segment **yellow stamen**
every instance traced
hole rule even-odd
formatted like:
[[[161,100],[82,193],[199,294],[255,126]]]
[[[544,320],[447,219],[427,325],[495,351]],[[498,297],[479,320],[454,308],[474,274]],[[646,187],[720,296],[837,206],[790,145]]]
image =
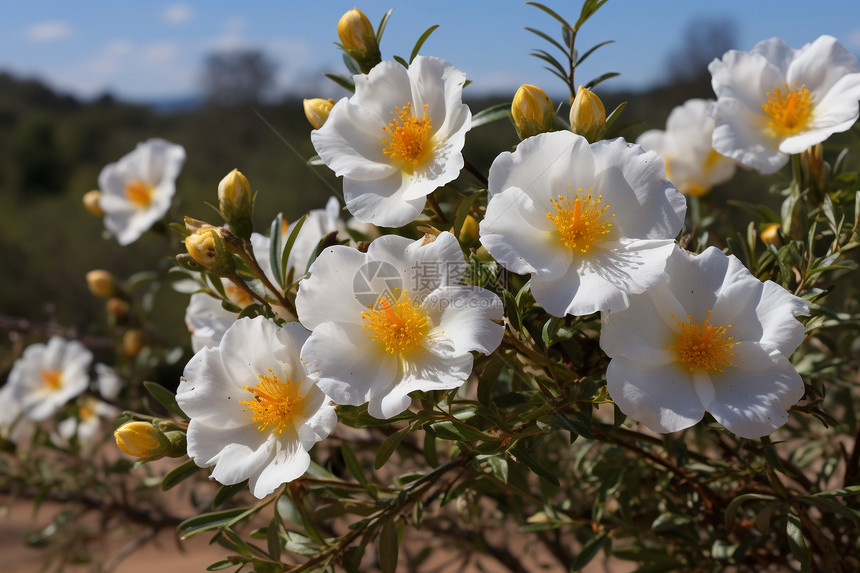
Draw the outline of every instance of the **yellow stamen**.
[[[296,415],[302,412],[302,397],[298,394],[300,387],[300,383],[296,383],[285,377],[285,381],[281,382],[270,368],[271,376],[259,375],[261,382],[255,387],[244,386],[242,387],[253,395],[253,400],[239,402],[249,407],[252,412],[252,421],[259,423],[258,430],[262,432],[271,427],[274,432],[281,434],[287,427],[291,426]]]
[[[550,199],[556,210],[556,215],[548,211],[547,216],[556,226],[562,243],[569,248],[586,254],[596,242],[611,231],[613,213],[606,214],[610,206],[606,205],[601,206],[602,196],[595,197],[590,194],[574,196],[572,203],[566,196],[559,195],[557,199]],[[577,192],[582,193],[583,189],[579,188]]]
[[[401,107],[396,107],[391,113],[395,116],[383,130],[387,136],[382,138],[384,145],[383,153],[392,160],[401,163],[404,171],[411,171],[427,162],[431,155],[434,147],[430,131],[432,127],[431,120],[427,113],[427,105],[423,105],[424,109],[421,119],[414,115],[411,102]]]
[[[125,193],[127,200],[139,208],[147,208],[151,204],[155,188],[141,180],[135,180],[126,184]]]
[[[679,361],[687,365],[691,371],[698,368],[704,370],[722,372],[724,368],[732,365],[731,358],[737,355],[729,350],[738,344],[732,336],[726,336],[731,324],[724,327],[709,324],[711,311],[701,324],[695,323],[689,314],[686,322],[681,322],[672,316],[681,331],[676,340],[675,344],[666,347],[675,349]]]
[[[429,319],[412,301],[404,290],[394,306],[386,297],[380,297],[376,300],[381,308],[362,312],[362,317],[367,336],[379,342],[389,354],[404,355],[418,348],[430,330],[431,325]]]
[[[45,386],[52,390],[57,390],[61,388],[63,380],[62,371],[57,369],[52,370],[44,370],[40,371],[40,375]]]
[[[812,119],[813,103],[813,98],[806,86],[802,85],[798,88],[789,88],[788,84],[784,84],[784,89],[776,88],[767,93],[767,101],[761,105],[768,117],[767,129],[773,136],[782,137],[792,136],[807,129]]]

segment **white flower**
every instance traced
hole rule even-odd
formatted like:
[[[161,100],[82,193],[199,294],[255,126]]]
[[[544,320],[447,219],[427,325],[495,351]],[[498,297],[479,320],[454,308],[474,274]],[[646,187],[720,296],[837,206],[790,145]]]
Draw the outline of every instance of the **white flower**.
[[[673,250],[673,239],[682,227],[686,208],[685,198],[666,181],[663,164],[658,155],[619,139],[588,144],[586,139],[568,132],[551,132],[526,139],[511,153],[502,153],[492,164],[489,174],[489,201],[485,217],[480,226],[481,242],[495,259],[507,269],[520,274],[531,274],[531,290],[537,302],[553,315],[585,315],[598,311],[619,311],[627,306],[628,295],[641,292],[661,279],[666,260]]]
[[[347,209],[360,221],[390,227],[402,226],[417,218],[423,209],[426,195],[457,177],[464,164],[461,152],[471,123],[471,115],[467,105],[461,102],[465,75],[448,62],[438,58],[417,56],[407,69],[397,62],[383,61],[372,69],[368,75],[355,75],[355,94],[336,103],[325,124],[310,134],[313,144],[321,159],[339,176],[344,176],[343,186]]]
[[[760,42],[749,52],[730,50],[719,60],[715,59],[709,66],[714,91],[717,96],[713,145],[718,152],[765,173],[773,173],[788,162],[788,154],[796,154],[828,138],[831,134],[848,130],[858,118],[858,100],[860,96],[860,62],[834,38],[825,35],[795,51],[779,38],[773,38]]]
[[[189,456],[201,467],[215,466],[210,477],[225,485],[238,484],[247,478],[253,496],[261,498],[271,493],[280,485],[300,477],[310,467],[309,449],[333,430],[337,420],[335,411],[328,397],[307,377],[298,353],[309,333],[297,323],[289,323],[282,328],[262,317],[239,319],[232,324],[217,347],[202,349],[187,364],[176,395],[177,403],[190,418],[187,435]]]
[[[804,326],[793,317],[807,313],[807,303],[771,281],[760,282],[733,256],[727,256],[713,246],[695,257],[678,248],[667,263],[667,284],[630,298],[630,307],[623,312],[603,315],[600,345],[611,359],[607,372],[607,389],[621,411],[657,432],[672,432],[695,425],[708,410],[720,424],[741,437],[757,438],[770,433],[788,420],[787,409],[802,397],[805,384],[788,359],[804,338]]]
[[[728,180],[734,175],[736,162],[719,154],[712,147],[712,137],[714,129],[713,108],[715,102],[701,99],[692,99],[672,110],[668,117],[665,130],[649,130],[639,136],[636,143],[647,150],[657,152],[666,164],[666,176],[676,188],[687,196],[703,196],[713,187]]]
[[[89,443],[97,434],[103,419],[115,417],[119,412],[116,408],[92,396],[86,396],[80,403],[74,416],[65,419],[58,424],[56,433],[67,442],[75,435],[80,443]]]
[[[71,399],[82,393],[89,385],[89,376],[87,371],[92,359],[92,353],[77,341],[72,341],[59,337],[52,337],[47,344],[32,344],[25,349],[21,358],[16,361],[9,375],[7,385],[13,401],[19,404],[26,417],[36,421],[45,420]]]
[[[310,268],[310,276],[300,283],[296,304],[299,320],[313,332],[302,350],[302,358],[310,375],[337,404],[359,405],[368,402],[368,412],[376,418],[390,418],[407,409],[411,403],[408,393],[460,387],[471,374],[473,362],[471,351],[489,354],[500,344],[504,328],[498,323],[504,314],[501,300],[489,290],[456,284],[465,276],[466,264],[458,242],[450,232],[443,232],[431,243],[390,235],[374,240],[366,254],[345,246],[334,246],[324,250]]]
[[[187,327],[191,334],[191,341],[192,349],[196,352],[204,348],[217,346],[226,331],[236,320],[237,314],[224,308],[220,299],[205,293],[196,293],[191,295],[188,307],[186,308],[185,321]],[[228,300],[240,308],[244,308],[254,302],[251,296],[227,279],[222,279],[223,287]]]
[[[175,180],[181,171],[185,158],[185,151],[182,146],[170,143],[162,139],[151,139],[138,145],[135,149],[117,162],[109,164],[102,169],[98,179],[100,191],[99,206],[105,214],[104,219],[105,226],[123,246],[135,241],[168,211],[175,191]]]
[[[102,363],[95,364],[96,378],[96,386],[100,395],[107,400],[115,400],[118,396],[125,384],[122,378],[118,375],[114,369]]]

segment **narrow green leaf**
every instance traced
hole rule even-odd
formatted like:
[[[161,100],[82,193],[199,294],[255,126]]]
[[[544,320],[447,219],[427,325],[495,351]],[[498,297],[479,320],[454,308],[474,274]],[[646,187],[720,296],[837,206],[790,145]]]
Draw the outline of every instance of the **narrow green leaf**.
[[[219,507],[234,497],[239,492],[245,490],[248,486],[247,479],[239,483],[231,485],[223,485],[216,494],[213,501],[212,506],[214,508]]]
[[[734,498],[726,508],[724,516],[726,529],[730,531],[733,527],[736,516],[741,507],[746,501],[755,500],[777,501],[777,498],[767,495],[750,493],[748,494],[743,494]]]
[[[238,564],[230,560],[223,560],[212,564],[207,567],[205,571],[217,571],[229,568],[234,566]]]
[[[395,451],[403,439],[409,431],[409,427],[408,426],[388,436],[384,442],[380,446],[375,459],[374,465],[375,469],[380,469]]]
[[[528,54],[546,62],[559,72],[562,76],[566,76],[567,70],[561,63],[543,50],[536,50]]]
[[[429,466],[434,468],[438,467],[439,463],[436,448],[436,438],[430,432],[425,432],[423,447],[423,451],[425,459]]]
[[[609,0],[586,0],[583,4],[580,16],[576,23],[575,28],[577,30],[601,7]]]
[[[393,11],[393,8],[387,11],[382,18],[377,28],[376,35],[377,44],[381,44],[382,37],[386,27],[389,19]]]
[[[409,65],[409,63],[404,59],[400,56],[395,55],[394,54],[393,59],[402,65],[403,67],[408,69]]]
[[[614,40],[609,40],[600,43],[594,46],[588,50],[575,62],[575,66],[579,66],[583,61],[599,48],[608,44],[614,43]]]
[[[301,229],[308,217],[306,213],[295,223],[290,231],[290,234],[281,254],[281,284],[284,284],[286,278],[285,276],[288,269],[288,259],[297,238]]]
[[[573,28],[567,21],[554,11],[540,3],[536,2],[526,2],[527,5],[531,5],[543,11],[554,18],[564,26],[568,28],[573,29]]]
[[[196,516],[186,520],[178,525],[177,530],[181,538],[185,538],[206,531],[227,526],[232,523],[234,523],[236,518],[245,515],[249,510],[244,508],[237,508],[233,509],[208,513]]]
[[[321,159],[319,155],[315,155],[311,157],[306,161],[306,165],[313,166],[324,166],[325,164],[323,160]]]
[[[520,443],[511,452],[519,462],[524,464],[534,473],[542,479],[557,487],[560,485],[558,478],[550,471],[542,466],[538,460],[527,450],[525,446]]]
[[[201,469],[193,460],[189,460],[184,463],[170,472],[163,478],[161,488],[165,491],[170,489],[179,483],[192,475]]]
[[[270,244],[269,253],[270,265],[278,285],[283,288],[284,284],[283,260],[281,256],[283,245],[283,214],[279,212],[272,223],[270,230]]]
[[[786,523],[786,533],[791,551],[801,564],[807,564],[811,563],[811,553],[807,545],[802,533],[799,517],[792,511],[788,516]]]
[[[358,63],[348,54],[344,52],[342,55],[343,57],[343,61],[350,73],[354,75],[361,74],[361,69]]]
[[[271,558],[276,561],[280,560],[282,546],[280,534],[280,520],[276,514],[270,521],[267,530],[267,548]]]
[[[600,550],[608,546],[612,541],[604,535],[598,535],[588,540],[583,546],[581,551],[574,559],[571,564],[570,571],[573,572],[579,571],[585,567],[589,563],[590,563]]]
[[[355,85],[351,80],[339,75],[330,73],[324,73],[323,75],[335,83],[348,91],[353,92],[355,91]]]
[[[383,523],[379,537],[378,548],[379,565],[383,573],[394,573],[397,566],[399,548],[397,532],[395,524],[393,520],[388,520]]]
[[[602,75],[592,80],[585,85],[586,89],[592,89],[604,81],[620,75],[619,73],[615,72],[610,72]]]
[[[507,460],[498,456],[489,456],[486,460],[493,472],[493,474],[497,479],[503,483],[507,483],[508,481],[509,469]]]
[[[471,129],[483,125],[502,119],[507,117],[508,112],[511,108],[512,102],[504,102],[486,108],[472,116]]]
[[[529,27],[525,27],[524,29],[540,37],[550,43],[562,52],[566,57],[569,51],[560,43],[547,34],[539,30]]]
[[[177,404],[175,396],[170,390],[152,381],[145,381],[143,384],[150,395],[170,412],[184,419],[188,419],[188,417]]]
[[[348,469],[355,479],[363,486],[367,486],[367,481],[362,468],[348,443],[344,441],[341,446],[341,452]]]
[[[440,25],[433,25],[426,30],[419,38],[414,46],[409,59],[410,64],[415,58],[418,54],[420,49],[429,37]]]

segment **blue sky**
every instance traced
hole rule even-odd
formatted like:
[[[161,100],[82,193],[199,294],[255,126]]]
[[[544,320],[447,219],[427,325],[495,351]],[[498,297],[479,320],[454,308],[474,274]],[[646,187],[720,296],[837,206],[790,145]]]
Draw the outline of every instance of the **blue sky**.
[[[533,83],[553,94],[562,93],[562,87],[528,51],[545,45],[522,28],[527,25],[557,35],[557,25],[550,17],[518,0],[451,0],[395,1],[365,0],[358,4],[338,0],[241,2],[222,0],[194,1],[132,1],[0,0],[0,70],[45,80],[51,85],[85,98],[107,91],[128,99],[140,100],[194,95],[204,56],[211,51],[259,47],[279,62],[279,87],[305,97],[345,95],[321,76],[322,71],[344,72],[339,53],[334,47],[338,17],[356,4],[376,24],[388,8],[395,8],[383,41],[383,57],[407,56],[418,36],[432,24],[440,25],[421,53],[446,58],[468,74],[473,92],[514,91],[521,83]],[[596,52],[578,73],[582,83],[609,70],[622,74],[604,85],[611,88],[645,88],[665,79],[669,54],[680,49],[689,22],[705,19],[729,19],[736,25],[737,49],[749,50],[759,41],[777,35],[796,48],[826,33],[837,37],[850,51],[860,55],[860,2],[853,0],[647,0],[610,0],[581,31],[576,44],[582,49],[605,40],[617,41]],[[549,0],[544,3],[574,22],[582,2]]]

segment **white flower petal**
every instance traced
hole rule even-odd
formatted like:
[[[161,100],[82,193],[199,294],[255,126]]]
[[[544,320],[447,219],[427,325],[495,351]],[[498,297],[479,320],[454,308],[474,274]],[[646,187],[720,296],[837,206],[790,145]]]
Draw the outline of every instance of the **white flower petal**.
[[[691,375],[682,368],[674,365],[651,367],[622,358],[613,358],[607,369],[607,389],[613,400],[626,415],[644,424],[653,431],[665,433],[681,430],[691,426],[701,420],[705,410],[694,388]]]
[[[367,309],[367,305],[362,305],[356,298],[356,280],[362,281],[362,277],[356,278],[361,268],[366,262],[366,256],[353,248],[338,245],[324,249],[310,267],[310,276],[300,281],[296,301],[296,306],[300,322],[308,329],[313,330],[324,322],[351,320],[359,321],[361,312]]]
[[[354,179],[344,179],[344,194],[347,208],[357,220],[366,223],[370,223],[380,226],[397,227],[405,225],[418,217],[422,211],[426,202],[425,193],[416,198],[407,198],[406,193],[411,182],[399,171],[395,171],[383,178],[371,181],[365,181]]]
[[[275,453],[261,471],[251,476],[249,486],[253,495],[258,498],[262,498],[270,494],[283,483],[292,481],[303,475],[307,470],[310,464],[310,457],[307,451],[296,442],[283,442],[279,440],[275,442]]]
[[[487,355],[493,352],[501,342],[505,329],[500,323],[503,318],[504,310],[501,299],[495,294],[483,288],[463,286],[448,286],[439,288],[426,298],[422,307],[427,311],[436,327],[429,332],[429,337],[442,336],[461,351],[477,351]]]

